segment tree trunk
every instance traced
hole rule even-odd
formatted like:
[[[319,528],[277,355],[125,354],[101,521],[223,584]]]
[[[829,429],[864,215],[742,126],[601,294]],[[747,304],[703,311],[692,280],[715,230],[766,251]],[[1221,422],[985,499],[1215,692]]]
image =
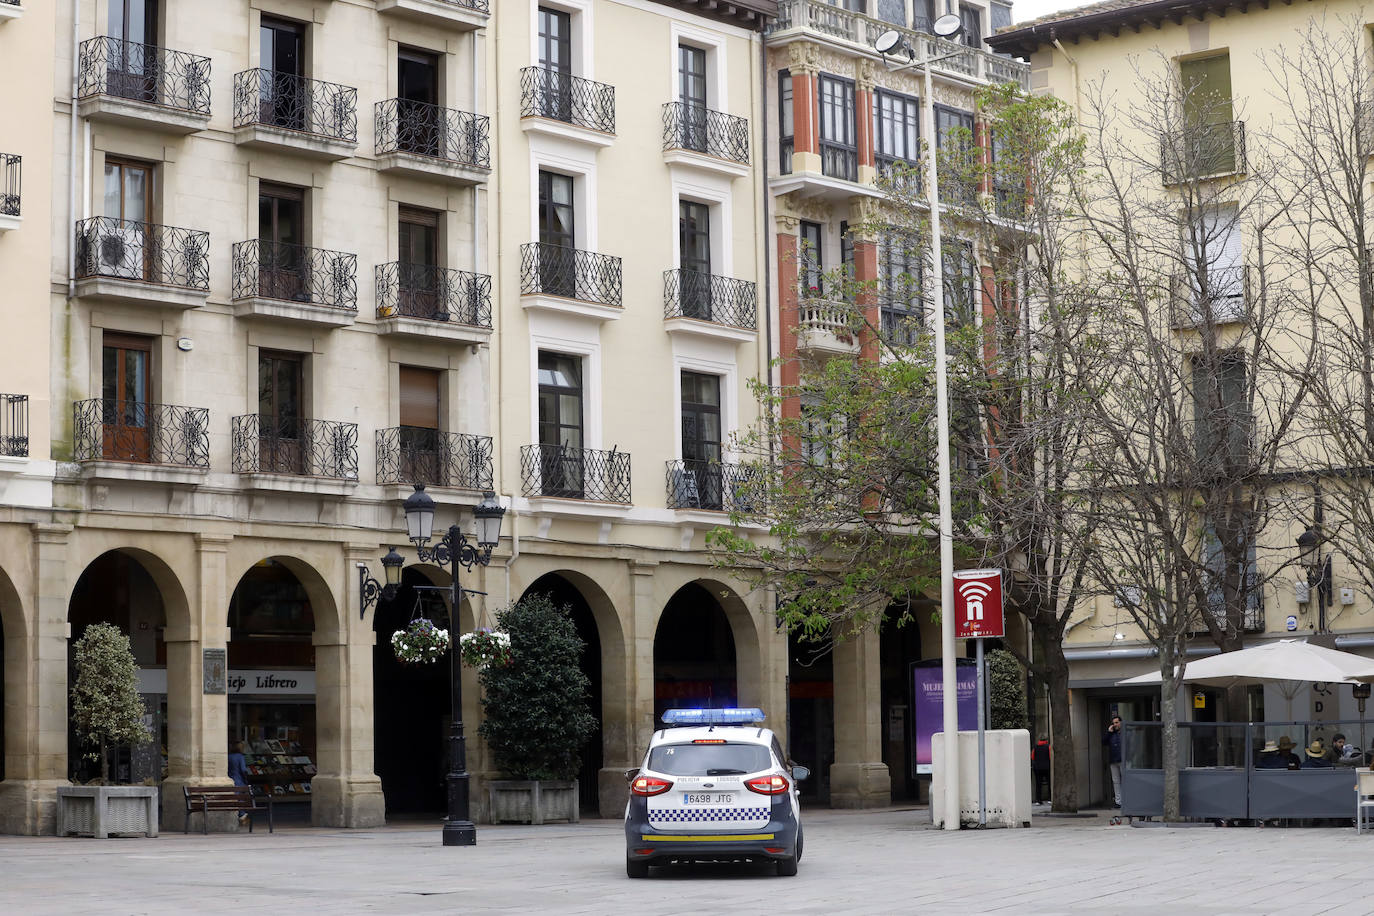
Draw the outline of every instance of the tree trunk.
[[[1076,813],[1079,806],[1076,775],[1076,757],[1073,738],[1068,684],[1069,667],[1063,651],[1062,643],[1057,640],[1043,640],[1041,659],[1046,671],[1046,681],[1050,713],[1050,744],[1052,751],[1052,812]]]
[[[101,739],[99,752],[100,756],[102,785],[110,785],[109,770],[108,747],[105,741]]]
[[[1162,675],[1161,696],[1162,737],[1161,748],[1163,771],[1163,813],[1165,822],[1180,822],[1180,801],[1178,741],[1179,732],[1176,711],[1177,683],[1175,679],[1172,652],[1161,653],[1161,671]]]

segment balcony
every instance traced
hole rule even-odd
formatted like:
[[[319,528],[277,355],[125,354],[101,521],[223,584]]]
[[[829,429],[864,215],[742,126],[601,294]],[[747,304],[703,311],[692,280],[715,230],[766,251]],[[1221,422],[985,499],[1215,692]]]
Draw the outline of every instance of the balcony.
[[[136,125],[176,135],[184,135],[205,129],[209,123],[211,111],[210,58],[109,37],[96,37],[80,44],[78,84],[78,114],[91,120]]]
[[[427,265],[392,262],[375,267],[375,282],[379,333],[433,340],[449,340],[461,343],[480,344],[489,341],[492,329],[491,278],[485,275]]]
[[[824,0],[779,0],[777,15],[765,33],[768,45],[783,45],[798,39],[817,39],[838,45],[863,57],[872,56],[874,42],[882,33],[892,30],[899,32],[919,57],[928,59],[951,55],[935,64],[934,73],[972,84],[1014,83],[1027,92],[1030,88],[1029,67],[1025,63],[958,43],[940,39],[927,32],[902,27],[830,4]],[[917,19],[917,27],[926,25],[925,19]]]
[[[107,478],[148,482],[193,484],[203,478],[209,467],[209,413],[207,409],[98,398],[75,402],[73,436],[74,460],[83,464],[83,475],[90,479]]]
[[[209,275],[209,236],[206,232],[104,217],[95,217],[77,222],[75,233],[76,296],[137,305],[187,309],[203,305],[208,297]]]
[[[376,430],[377,484],[407,486],[417,483],[428,486],[478,490],[492,489],[494,480],[493,443],[491,437],[455,433],[419,427],[400,426]]]
[[[16,154],[0,153],[0,233],[18,228],[21,224],[22,157]]]
[[[663,108],[663,149],[665,163],[691,166],[737,178],[748,176],[750,163],[749,124],[747,119],[680,102],[667,102]]]
[[[852,308],[849,304],[820,298],[804,297],[798,306],[797,345],[798,350],[823,356],[834,355],[853,355],[859,352],[859,339]]]
[[[756,338],[757,320],[757,302],[756,285],[751,282],[680,269],[664,271],[664,316],[668,332],[688,332],[737,341],[751,341]]]
[[[15,19],[23,14],[24,8],[21,4],[20,0],[0,0],[0,26],[11,19]]]
[[[752,512],[762,506],[764,479],[761,469],[748,465],[685,459],[666,462],[667,504],[669,509],[735,512]]]
[[[1206,180],[1244,174],[1247,168],[1245,122],[1237,121],[1212,124],[1197,124],[1184,127],[1176,134],[1162,137],[1160,142],[1161,168],[1164,185],[1175,185],[1191,180]]]
[[[1177,330],[1220,326],[1246,323],[1250,316],[1251,289],[1249,268],[1241,267],[1213,267],[1203,271],[1192,270],[1173,276],[1171,286],[1171,327]]]
[[[357,255],[263,240],[250,240],[234,244],[232,259],[232,296],[235,313],[238,317],[297,322],[327,328],[340,327],[354,322],[357,308]]]
[[[622,315],[622,262],[620,258],[566,247],[541,243],[530,243],[521,246],[521,287],[522,305],[528,309],[541,309],[603,320],[616,319]]]
[[[319,488],[303,486],[301,481],[280,478],[308,478],[352,484],[358,481],[358,429],[357,424],[294,418],[277,418],[252,414],[232,418],[232,466],[234,472],[249,478],[248,484],[254,488],[293,491],[311,491]],[[342,492],[347,487],[334,487],[333,492]]]
[[[377,0],[376,8],[379,13],[406,19],[434,27],[449,28],[460,31],[469,31],[485,27],[489,16],[489,0]]]
[[[375,104],[376,151],[379,171],[443,179],[459,185],[473,185],[485,181],[490,171],[489,118],[442,107],[400,99],[391,99]]]
[[[614,450],[608,451],[572,448],[562,445],[538,445],[521,447],[522,492],[524,496],[628,504],[631,500],[630,454]]]
[[[234,112],[235,142],[241,146],[292,150],[305,156],[335,161],[354,155],[357,139],[356,88],[265,69],[251,69],[234,75]]]
[[[0,458],[26,458],[29,454],[28,417],[29,407],[29,399],[28,395],[0,394]]]
[[[602,147],[608,146],[613,142],[615,133],[615,91],[614,87],[550,69],[535,66],[521,69],[521,129],[580,141]]]

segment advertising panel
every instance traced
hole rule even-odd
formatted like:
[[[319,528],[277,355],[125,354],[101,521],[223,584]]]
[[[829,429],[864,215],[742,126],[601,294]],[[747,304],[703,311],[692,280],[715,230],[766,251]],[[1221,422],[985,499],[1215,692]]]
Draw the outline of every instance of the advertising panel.
[[[943,693],[941,664],[937,661],[912,665],[913,764],[913,774],[918,775],[930,775],[932,762],[931,746],[933,734],[943,731]],[[977,726],[976,669],[971,660],[960,659],[956,671],[956,675],[959,730],[974,730]]]

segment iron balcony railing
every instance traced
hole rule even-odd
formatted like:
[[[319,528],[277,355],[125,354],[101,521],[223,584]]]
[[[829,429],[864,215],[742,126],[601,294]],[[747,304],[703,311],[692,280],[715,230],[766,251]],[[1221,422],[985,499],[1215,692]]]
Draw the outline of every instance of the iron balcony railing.
[[[522,117],[543,117],[568,123],[609,134],[615,134],[615,87],[578,77],[557,70],[536,66],[521,69]]]
[[[479,12],[486,13],[490,11],[489,4],[489,0],[438,0],[441,4],[459,7]]]
[[[76,461],[107,460],[209,469],[209,411],[205,409],[144,402],[97,398],[74,403],[74,453]]]
[[[613,449],[609,451],[569,447],[565,445],[525,445],[521,450],[522,493],[528,497],[550,497],[624,503],[631,503],[630,454]]]
[[[28,395],[0,394],[0,456],[11,457],[27,457],[29,452],[28,419],[29,399]]]
[[[1184,181],[1246,173],[1247,168],[1245,121],[1187,125],[1176,133],[1160,137],[1161,170],[1165,184],[1177,184]]]
[[[135,281],[202,291],[209,291],[209,236],[207,232],[104,217],[93,217],[77,222],[75,232],[76,256],[76,279],[85,279],[99,277]]]
[[[885,32],[896,29],[919,59],[939,59],[936,67],[989,83],[1014,83],[1024,90],[1030,90],[1029,66],[1016,60],[935,37],[928,30],[929,22],[923,17],[916,18],[911,29],[833,5],[825,0],[779,0],[777,14],[766,31],[768,37],[793,29],[804,29],[819,33],[854,50],[870,54],[877,38]]]
[[[826,176],[851,181],[858,181],[858,153],[856,148],[850,146],[821,139],[819,143],[822,166],[822,173]]]
[[[22,165],[22,157],[16,154],[0,153],[0,215],[17,217],[21,215]]]
[[[893,347],[912,347],[916,345],[923,331],[924,316],[919,302],[909,305],[892,300],[890,304],[880,304],[880,334],[883,340]]]
[[[749,127],[747,119],[723,113],[685,102],[667,102],[663,108],[663,150],[684,149],[747,165],[750,160]]]
[[[358,424],[297,418],[275,417],[252,414],[232,418],[232,466],[235,473],[263,473],[354,480],[358,480]]]
[[[236,73],[234,79],[234,127],[261,125],[301,132],[329,139],[355,143],[357,138],[357,89],[350,87],[272,70],[257,68]]]
[[[1249,316],[1250,290],[1249,268],[1242,266],[1229,267],[1210,267],[1205,270],[1192,270],[1174,275],[1172,282],[1172,296],[1171,325],[1176,328],[1181,328],[1238,323],[1244,323]]]
[[[493,444],[491,437],[454,433],[421,427],[400,426],[376,430],[377,483],[381,485],[396,484],[413,484],[470,489],[491,489],[494,481]]]
[[[757,328],[757,296],[755,283],[682,269],[664,271],[664,315],[665,319],[688,318],[752,330]]]
[[[765,477],[761,468],[750,465],[690,459],[666,461],[667,504],[670,509],[700,509],[722,511],[756,512],[761,510]]]
[[[492,328],[491,291],[491,276],[429,265],[390,262],[374,268],[378,318],[406,317],[441,322],[451,322],[485,328]]]
[[[80,44],[78,98],[106,95],[209,116],[211,104],[210,58],[111,37],[95,37]]]
[[[521,295],[539,294],[569,298],[618,307],[622,305],[622,260],[617,257],[544,243],[529,243],[521,246]]]
[[[488,117],[403,99],[391,99],[376,103],[374,122],[376,140],[375,148],[378,155],[396,152],[408,153],[484,169],[490,169],[490,121]]]
[[[232,299],[259,297],[297,302],[346,310],[355,310],[357,299],[357,255],[264,240],[249,240],[234,244],[232,260]]]

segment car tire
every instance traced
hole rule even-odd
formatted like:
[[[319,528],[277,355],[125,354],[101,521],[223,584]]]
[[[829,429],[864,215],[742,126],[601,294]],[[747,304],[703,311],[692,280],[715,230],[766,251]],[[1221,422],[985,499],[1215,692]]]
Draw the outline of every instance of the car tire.
[[[777,860],[777,875],[780,877],[788,877],[795,876],[798,872],[798,858],[797,856]]]
[[[795,855],[795,859],[798,864],[801,861],[803,853],[803,842],[804,836],[801,828],[799,825],[796,843]]]
[[[649,863],[645,861],[626,859],[626,872],[629,879],[643,879],[648,877],[649,869]]]

